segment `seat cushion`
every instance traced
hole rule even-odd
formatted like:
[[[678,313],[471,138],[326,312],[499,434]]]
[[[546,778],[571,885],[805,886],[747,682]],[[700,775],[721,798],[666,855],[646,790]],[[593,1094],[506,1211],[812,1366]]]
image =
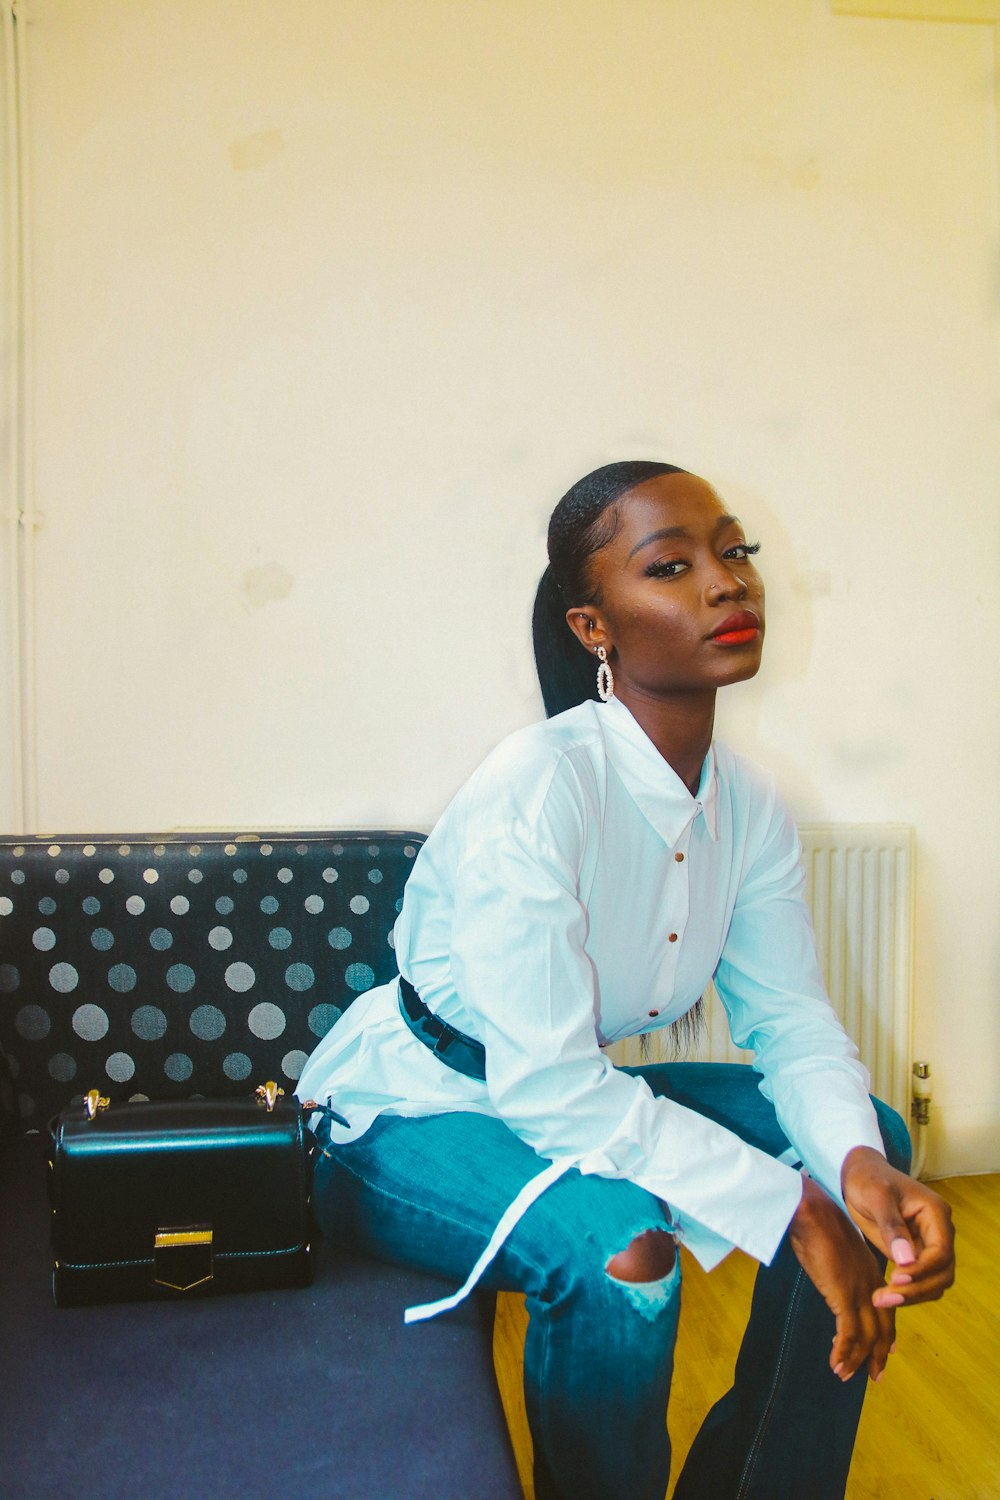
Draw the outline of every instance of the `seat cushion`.
[[[45,1168],[40,1137],[28,1136],[5,1151],[0,1162],[0,1341],[6,1374],[0,1385],[0,1467],[4,1494],[23,1500],[175,1500],[179,1496],[272,1500],[277,1492],[353,1500],[521,1500],[521,1491],[493,1373],[490,1307],[474,1303],[430,1324],[403,1327],[403,1307],[435,1298],[450,1288],[424,1274],[320,1250],[316,1281],[309,1289],[232,1295],[193,1303],[138,1303],[56,1310],[51,1301]]]

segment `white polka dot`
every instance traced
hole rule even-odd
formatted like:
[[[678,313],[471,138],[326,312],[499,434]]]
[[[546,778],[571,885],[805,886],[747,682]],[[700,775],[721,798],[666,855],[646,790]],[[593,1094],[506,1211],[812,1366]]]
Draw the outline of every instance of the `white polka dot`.
[[[277,912],[279,908],[279,902],[274,896],[264,896],[260,902],[260,910],[266,914],[273,914]]]
[[[225,977],[226,983],[229,988],[239,993],[245,992],[253,986],[256,976],[252,967],[244,962],[238,962],[230,965],[226,970]]]
[[[149,936],[150,945],[157,951],[166,951],[173,945],[173,934],[167,929],[162,927],[158,927],[151,932]]]
[[[329,883],[334,883],[338,878],[338,874],[337,870],[331,867],[328,867],[323,870],[322,875],[323,880]]]
[[[92,844],[88,844],[83,847],[83,854],[87,857],[91,857],[95,855],[97,847]]]
[[[198,844],[194,844],[188,847],[188,852],[191,856],[196,857],[200,855],[202,846]]]
[[[298,993],[303,993],[312,987],[315,982],[315,975],[313,969],[307,964],[300,962],[291,965],[286,969],[285,978],[286,983],[291,990]]]
[[[128,1102],[133,1102],[137,1103],[144,1102],[150,1102],[148,1094],[137,1092],[129,1096]]]
[[[53,989],[60,993],[68,993],[75,989],[79,981],[78,971],[71,965],[67,963],[58,963],[50,970],[49,981]]]
[[[61,846],[54,844],[48,847],[48,853],[50,857],[58,857],[61,853]]]
[[[287,1052],[282,1060],[282,1069],[286,1077],[294,1082],[298,1080],[307,1060],[307,1054],[299,1049]]]
[[[99,872],[99,878],[102,883],[109,884],[115,879],[114,873],[110,868],[104,867]]]
[[[68,883],[70,879],[69,871],[64,868],[61,868],[55,871],[55,879],[57,883],[62,884]]]
[[[291,869],[287,867],[282,867],[277,872],[277,877],[280,882],[287,883],[293,879],[293,873]]]
[[[42,927],[35,930],[32,937],[33,946],[40,951],[46,951],[50,950],[55,946],[56,940],[55,934],[49,927]]]
[[[185,1082],[190,1078],[193,1072],[193,1064],[191,1059],[188,1055],[181,1053],[173,1053],[164,1061],[164,1072],[172,1081]]]
[[[234,881],[239,884],[244,884],[247,880],[247,871],[240,866],[232,871]]]
[[[14,1026],[19,1035],[27,1040],[38,1041],[47,1036],[51,1027],[51,1021],[48,1013],[43,1007],[32,1004],[23,1007],[18,1011],[14,1019]]]
[[[24,871],[15,868],[10,877],[13,884],[20,885],[25,884],[25,875]]]
[[[206,1004],[195,1008],[189,1019],[189,1025],[193,1034],[201,1040],[214,1041],[224,1034],[227,1024],[227,1019],[223,1011],[217,1006]]]
[[[367,854],[372,857],[377,857],[380,852],[380,847],[374,843],[367,846]]]
[[[223,1062],[223,1070],[228,1078],[235,1081],[245,1080],[250,1075],[252,1068],[251,1060],[245,1053],[235,1052],[227,1055]]]
[[[168,969],[166,978],[169,987],[176,993],[186,993],[193,988],[196,976],[192,968],[184,964],[175,964]]]
[[[108,1057],[105,1064],[105,1070],[108,1076],[115,1082],[125,1082],[132,1078],[135,1072],[135,1064],[130,1055],[124,1052],[115,1052]]]
[[[336,927],[328,933],[328,942],[331,947],[337,950],[341,950],[349,947],[352,941],[352,935],[350,931],[343,927]]]
[[[416,853],[416,848],[412,845],[404,845],[404,856],[410,859],[414,858]]]
[[[316,895],[312,895],[307,897],[304,903],[306,911],[311,914],[318,914],[324,910],[324,902],[322,898]]]
[[[43,915],[53,915],[57,910],[57,903],[50,897],[43,897],[38,903],[39,912]]]
[[[9,897],[4,896],[0,898],[0,916],[6,916],[11,914],[13,910],[13,904]]]
[[[201,870],[193,869],[188,872],[188,880],[195,885],[201,883],[203,876]]]
[[[223,951],[231,947],[233,939],[230,929],[222,925],[214,927],[209,933],[208,938],[209,945],[216,951]]]
[[[302,843],[296,844],[296,853],[300,855],[304,855],[308,853],[308,846]]]
[[[126,910],[133,915],[140,915],[145,909],[146,904],[144,898],[137,895],[133,895],[128,898],[126,902]]]
[[[131,847],[127,844],[119,845],[119,854],[123,856],[128,856],[131,852]]]
[[[177,895],[171,899],[170,904],[171,909],[175,914],[180,915],[186,914],[189,911],[190,905],[189,899],[182,895]]]
[[[104,952],[109,951],[114,945],[115,938],[113,933],[109,928],[97,927],[92,931],[90,940],[92,945],[96,950]]]
[[[70,1081],[76,1076],[77,1066],[75,1059],[69,1054],[63,1052],[52,1055],[48,1063],[48,1072],[55,1081],[65,1083]]]
[[[157,1040],[165,1034],[167,1027],[167,1018],[164,1012],[159,1007],[151,1005],[144,1005],[137,1008],[133,1013],[131,1019],[131,1026],[134,1033],[139,1039],[148,1041]]]
[[[143,880],[148,884],[154,884],[158,881],[159,877],[158,871],[152,868],[147,868],[143,873]]]
[[[19,858],[23,856],[25,852],[25,846],[19,845],[13,847],[13,853],[15,857]]]
[[[259,851],[262,856],[269,856],[272,852],[273,846],[267,843],[262,843],[259,847]]]
[[[166,847],[162,844],[158,844],[154,846],[153,852],[155,857],[160,858],[164,856],[166,852]]]
[[[361,895],[356,895],[350,899],[350,909],[357,914],[364,914],[369,910],[370,904],[369,899]]]
[[[266,1040],[273,1039],[282,1034],[286,1025],[286,1019],[283,1011],[276,1005],[267,1002],[256,1005],[251,1011],[248,1018],[248,1027],[254,1035]]]
[[[234,903],[231,897],[223,896],[217,899],[215,903],[215,908],[220,915],[229,915],[234,909]]]
[[[224,849],[225,854],[228,856],[234,856],[237,852],[237,846],[234,844],[227,844]]]
[[[390,948],[394,950],[395,948],[395,942],[394,929],[391,929],[387,935],[387,943]]]
[[[383,879],[383,872],[377,868],[373,868],[368,873],[367,877],[370,883],[375,884],[380,884]]]
[[[345,981],[350,988],[358,992],[362,992],[370,988],[374,983],[374,972],[369,965],[362,963],[357,963],[348,966],[345,972]]]
[[[311,1031],[318,1037],[323,1037],[339,1018],[342,1013],[337,1006],[327,1003],[323,1003],[311,1008],[308,1017],[308,1024]]]
[[[82,902],[82,908],[85,914],[92,916],[98,914],[101,910],[101,901],[95,897],[90,896],[85,898]]]
[[[86,1004],[79,1007],[74,1013],[72,1020],[73,1029],[83,1040],[98,1040],[107,1034],[109,1027],[109,1020],[106,1012],[99,1006],[92,1004]]]
[[[110,969],[108,975],[108,982],[111,988],[118,993],[128,993],[135,988],[137,981],[136,970],[129,964],[116,964]]]

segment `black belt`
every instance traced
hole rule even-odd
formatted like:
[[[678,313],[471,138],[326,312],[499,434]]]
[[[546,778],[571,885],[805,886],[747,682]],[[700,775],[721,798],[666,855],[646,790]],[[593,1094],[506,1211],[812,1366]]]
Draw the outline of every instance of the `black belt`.
[[[399,1006],[404,1019],[411,1032],[447,1066],[468,1077],[481,1081],[486,1081],[485,1050],[482,1045],[434,1015],[424,1003],[413,986],[401,976],[399,982]]]

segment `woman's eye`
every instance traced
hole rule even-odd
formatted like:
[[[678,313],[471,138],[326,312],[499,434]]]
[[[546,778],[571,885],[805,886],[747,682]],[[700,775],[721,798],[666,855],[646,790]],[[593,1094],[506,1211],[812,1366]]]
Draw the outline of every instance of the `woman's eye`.
[[[645,569],[646,576],[669,578],[675,577],[688,566],[681,560],[663,560],[651,564]]]
[[[757,542],[752,544],[741,542],[726,549],[722,556],[727,560],[743,561],[759,553],[761,544]]]

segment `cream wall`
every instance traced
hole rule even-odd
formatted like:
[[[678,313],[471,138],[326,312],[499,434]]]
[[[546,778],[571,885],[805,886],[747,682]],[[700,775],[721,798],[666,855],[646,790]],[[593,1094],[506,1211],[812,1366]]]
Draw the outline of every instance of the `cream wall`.
[[[719,705],[722,732],[774,770],[802,819],[912,821],[918,832],[917,1054],[931,1059],[936,1085],[932,1169],[1000,1167],[1000,1008],[996,972],[997,589],[997,218],[992,35],[989,28],[833,17],[822,0],[478,0],[286,0],[30,0],[34,496],[45,518],[37,543],[38,823],[44,830],[377,823],[427,827],[482,754],[508,730],[539,715],[526,626],[548,511],[565,486],[593,465],[618,456],[662,456],[707,474],[763,541],[771,621],[765,670]]]

